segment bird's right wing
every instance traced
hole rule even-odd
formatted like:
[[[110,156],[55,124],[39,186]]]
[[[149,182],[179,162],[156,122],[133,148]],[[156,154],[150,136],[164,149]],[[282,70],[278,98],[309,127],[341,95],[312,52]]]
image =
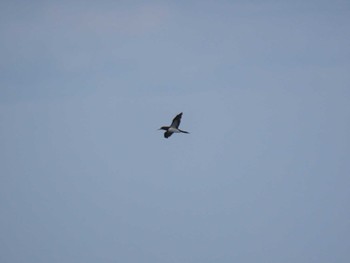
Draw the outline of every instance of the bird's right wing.
[[[166,131],[164,134],[165,139],[166,138],[170,137],[173,133],[173,132]]]

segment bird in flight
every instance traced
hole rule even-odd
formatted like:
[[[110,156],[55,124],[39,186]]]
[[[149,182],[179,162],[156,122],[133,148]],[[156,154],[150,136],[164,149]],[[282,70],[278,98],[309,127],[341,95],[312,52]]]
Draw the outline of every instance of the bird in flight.
[[[183,114],[182,112],[176,116],[173,120],[171,125],[169,126],[163,126],[158,130],[165,130],[164,137],[166,138],[170,137],[173,133],[186,133],[188,134],[189,132],[181,130],[178,128],[180,124],[182,115]]]

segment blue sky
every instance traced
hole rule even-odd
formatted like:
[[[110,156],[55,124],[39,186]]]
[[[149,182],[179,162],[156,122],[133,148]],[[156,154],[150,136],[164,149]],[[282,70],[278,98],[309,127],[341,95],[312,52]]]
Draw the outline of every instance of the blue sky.
[[[146,1],[29,1],[1,1],[0,6],[0,228],[1,262],[189,262],[308,262],[348,262],[350,255],[350,210],[348,204],[350,197],[350,102],[350,27],[350,4],[346,1]],[[192,134],[176,134],[166,140],[157,128],[168,124],[178,112],[184,112],[181,127]]]

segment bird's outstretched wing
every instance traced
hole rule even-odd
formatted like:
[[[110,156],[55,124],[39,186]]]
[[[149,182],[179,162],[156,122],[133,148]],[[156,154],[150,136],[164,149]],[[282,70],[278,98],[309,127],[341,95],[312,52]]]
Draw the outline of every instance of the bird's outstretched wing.
[[[171,127],[178,128],[180,124],[182,115],[183,114],[182,112],[176,116],[173,120],[171,126]]]
[[[166,131],[164,134],[165,139],[166,138],[170,137],[173,133],[173,132]]]

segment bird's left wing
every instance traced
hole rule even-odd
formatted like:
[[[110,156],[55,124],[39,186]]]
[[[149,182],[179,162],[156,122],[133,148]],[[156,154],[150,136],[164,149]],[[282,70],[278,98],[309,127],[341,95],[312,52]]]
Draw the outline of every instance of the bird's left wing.
[[[173,120],[171,126],[171,127],[178,128],[180,124],[182,115],[183,114],[182,112],[176,116]]]

